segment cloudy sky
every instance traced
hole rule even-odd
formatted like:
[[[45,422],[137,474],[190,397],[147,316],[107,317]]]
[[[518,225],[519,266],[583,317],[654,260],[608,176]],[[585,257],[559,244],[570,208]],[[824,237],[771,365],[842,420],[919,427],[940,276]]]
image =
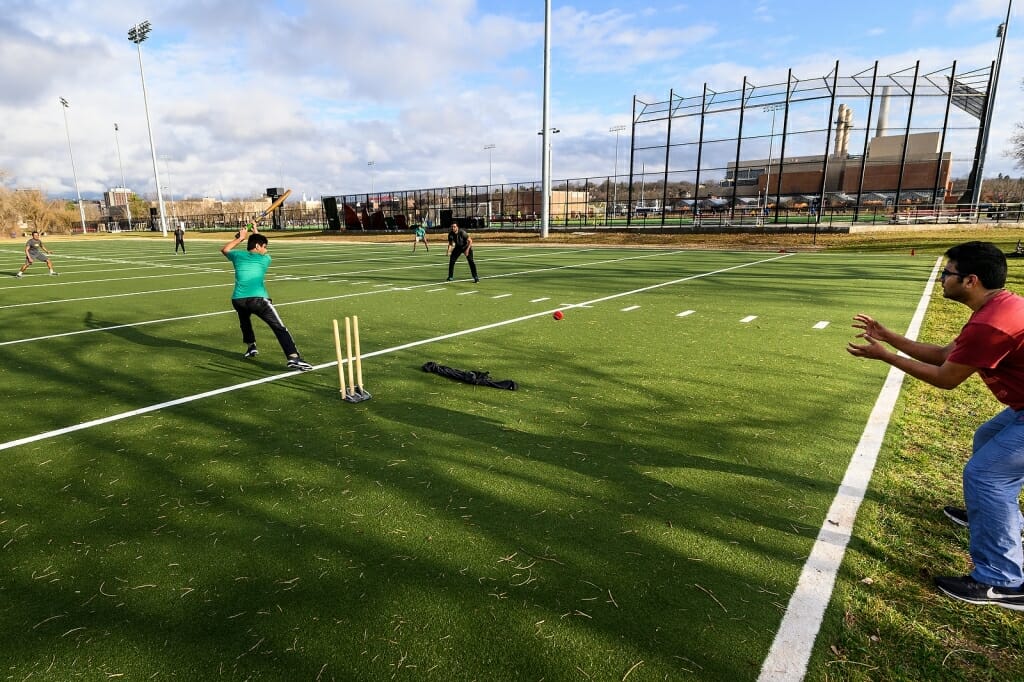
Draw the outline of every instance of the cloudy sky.
[[[136,47],[126,38],[129,27],[148,19],[154,27],[141,51],[162,185],[172,197],[257,197],[268,187],[283,186],[308,196],[477,183],[539,179],[543,60],[544,2],[481,0],[65,0],[4,0],[0,20],[0,167],[9,186],[37,188],[56,196],[75,196],[61,97],[71,102],[66,112],[80,189],[87,198],[122,183],[117,151],[118,142],[127,186],[146,197],[156,193]],[[552,139],[554,178],[612,174],[617,137],[608,128],[630,123],[633,97],[659,102],[670,94],[699,95],[705,82],[712,90],[738,90],[745,75],[754,83],[785,82],[787,68],[804,77],[828,74],[838,58],[843,75],[870,68],[876,59],[893,68],[940,69],[957,60],[961,69],[986,67],[997,55],[996,26],[1005,19],[1007,0],[863,0],[853,3],[794,0],[732,0],[728,2],[553,0],[551,123],[562,131]],[[1016,123],[1024,120],[1023,2],[1010,23],[985,174],[1022,173],[1005,153]],[[629,131],[619,141],[619,172],[625,172]]]

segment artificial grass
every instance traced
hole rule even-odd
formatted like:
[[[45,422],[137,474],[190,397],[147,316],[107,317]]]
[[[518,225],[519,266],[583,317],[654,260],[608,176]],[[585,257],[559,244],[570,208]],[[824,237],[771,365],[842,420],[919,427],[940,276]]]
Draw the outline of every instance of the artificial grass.
[[[89,676],[272,679],[754,679],[883,378],[882,368],[850,361],[843,351],[851,315],[869,307],[891,320],[909,320],[930,263],[903,257],[479,248],[482,282],[443,285],[444,251],[412,254],[405,247],[274,244],[270,291],[308,360],[318,364],[333,359],[330,319],[360,315],[365,375],[374,400],[354,406],[340,401],[333,366],[8,449],[0,499],[0,540],[7,569],[0,577],[7,674],[55,679]],[[205,254],[194,239],[187,260],[163,255],[159,242],[117,241],[63,244],[60,289],[32,278],[3,285],[11,321],[0,342],[87,330],[85,334],[1,346],[5,441],[281,372],[284,364],[267,330],[257,327],[262,355],[244,363],[235,320],[227,310],[231,276],[212,243]],[[516,393],[455,384],[419,370],[425,360],[489,372],[520,382]],[[116,281],[125,262],[168,272],[169,279]],[[409,348],[399,346],[510,320],[516,322]],[[737,269],[625,296],[625,292],[726,268]],[[183,291],[106,298],[144,288]],[[560,323],[546,312],[557,306],[567,311]],[[34,305],[56,297],[78,302]]]

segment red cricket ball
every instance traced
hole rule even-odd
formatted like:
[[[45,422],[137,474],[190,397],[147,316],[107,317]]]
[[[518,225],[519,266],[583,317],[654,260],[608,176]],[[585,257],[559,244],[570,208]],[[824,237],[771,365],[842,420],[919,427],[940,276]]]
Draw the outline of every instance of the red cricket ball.
[[[553,313],[553,318],[556,320],[562,320],[564,316],[563,312],[559,310]]]

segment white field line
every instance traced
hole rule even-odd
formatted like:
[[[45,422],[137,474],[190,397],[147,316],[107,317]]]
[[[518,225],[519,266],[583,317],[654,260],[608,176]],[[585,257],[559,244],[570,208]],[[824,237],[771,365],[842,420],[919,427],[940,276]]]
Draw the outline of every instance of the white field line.
[[[630,312],[638,309],[641,307],[638,305],[633,305],[621,309],[621,312]]]
[[[160,295],[170,292],[178,292],[233,285],[232,281],[224,283],[132,292],[66,299],[61,299],[4,305],[0,305],[0,310],[13,308],[73,303],[84,301],[155,294]],[[272,273],[268,276],[269,282],[286,281],[309,280],[336,276],[332,274],[324,275],[292,275]],[[107,282],[119,282],[140,279],[148,279],[165,278],[169,276],[191,276],[197,273],[190,272],[136,277],[90,280],[88,284]],[[436,263],[396,267],[381,268],[338,274],[350,276],[384,271],[405,270],[440,266]],[[30,286],[54,286],[69,285],[80,286],[80,282],[66,281],[61,282],[34,283]],[[503,261],[526,258],[536,254],[491,259],[487,262]],[[210,268],[207,273],[231,273],[231,268],[217,270]],[[370,283],[368,281],[350,283],[352,286]],[[342,283],[348,280],[332,280],[332,283]],[[571,253],[570,250],[556,253]],[[613,261],[598,261],[600,263]],[[347,261],[335,261],[335,263]]]
[[[691,310],[687,310],[681,312],[676,315],[678,317],[685,317],[690,315],[696,312],[697,311]]]
[[[510,297],[514,294],[508,293],[504,294],[501,294],[490,297],[493,299],[500,299],[508,297]]]
[[[810,656],[835,584],[836,577],[851,535],[857,512],[866,492],[904,376],[903,372],[892,366],[889,372],[846,471],[803,569],[780,626],[758,678],[758,682],[800,682],[804,678]],[[917,339],[929,302],[940,262],[939,258],[933,268],[906,334],[912,341]]]
[[[75,303],[92,300],[101,300],[125,297],[138,296],[152,294],[162,294],[174,292],[200,290],[198,289],[233,287],[233,283],[229,282],[223,282],[223,283],[156,290],[152,290],[136,292],[130,292],[118,294],[108,294],[96,296],[31,302],[5,305],[0,306],[0,310],[24,307],[70,303]]]
[[[819,322],[813,326],[813,329],[824,329],[828,327],[830,323],[829,321],[821,321]]]
[[[360,258],[339,260],[317,261],[305,260],[298,264],[279,263],[285,259],[280,257],[275,259],[278,263],[275,267],[275,272],[268,275],[268,281],[316,280],[326,277],[364,275],[372,273],[440,267],[441,263],[426,263],[359,270],[354,272],[332,273],[312,275],[298,275],[280,274],[283,269],[291,268],[366,262],[389,261],[385,258]],[[192,271],[89,280],[89,283],[120,282],[135,280],[193,276],[198,273]],[[0,290],[10,288],[80,286],[81,282],[64,280],[60,281],[53,281],[48,278],[45,282],[28,282],[20,281],[9,286],[0,286]],[[15,307],[48,305],[89,299],[64,299],[0,306],[0,309]],[[219,267],[195,266],[193,270],[201,270],[203,274],[232,273],[232,268],[225,262]],[[531,253],[504,257],[490,258],[485,262],[509,261],[537,257],[540,253]],[[170,290],[150,290],[148,291],[108,295],[110,297],[160,294]],[[578,249],[544,253],[544,255],[586,252],[599,249]],[[76,271],[76,274],[86,274],[98,271]],[[97,272],[120,272],[121,270],[111,269]],[[150,267],[170,267],[154,263]],[[180,291],[188,290],[189,286],[173,290]],[[202,285],[194,288],[205,288],[210,285]],[[354,284],[363,284],[369,282],[358,282]]]
[[[0,343],[0,347],[29,342],[140,326],[234,313],[233,309],[199,314],[145,321],[92,329],[79,330],[29,338],[16,339]],[[380,289],[357,292],[352,292],[325,297],[321,297],[290,302],[275,303],[275,307],[320,303],[354,297],[371,295],[393,291],[406,291],[435,285],[431,283],[391,289],[387,290]],[[500,277],[595,265],[599,265],[656,256],[661,254],[650,254],[571,265],[527,270],[495,276]],[[226,283],[194,288],[207,288],[211,286],[225,287],[233,285]],[[134,295],[135,294],[120,294],[95,298],[103,298]],[[0,306],[1,309],[33,304],[14,304],[10,306]],[[90,299],[67,299],[59,302],[73,302]],[[427,289],[427,293],[444,290],[443,288]],[[685,252],[665,252],[671,255]],[[537,300],[550,300],[546,298]]]
[[[11,441],[0,443],[0,451],[76,432],[176,406],[198,401],[207,398],[303,374],[295,371],[270,376],[156,404]],[[360,358],[372,358],[458,337],[522,322],[551,314],[556,310],[551,309],[472,328],[361,354]],[[693,275],[632,290],[606,296],[570,306],[575,307],[587,307],[600,303],[718,274],[779,260],[793,254],[786,254],[769,258]],[[336,360],[314,366],[314,371],[338,366]]]
[[[551,299],[548,297],[541,297],[543,298],[539,298],[528,301],[531,303],[537,303],[547,301]]]
[[[750,315],[740,320],[741,323],[748,323],[753,321],[757,319],[758,316],[754,315]]]

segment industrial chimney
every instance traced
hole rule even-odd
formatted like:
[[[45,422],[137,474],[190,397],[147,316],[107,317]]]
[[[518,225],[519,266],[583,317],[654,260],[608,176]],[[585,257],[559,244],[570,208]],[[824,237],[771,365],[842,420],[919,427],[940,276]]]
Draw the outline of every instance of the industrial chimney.
[[[891,86],[884,86],[882,92],[877,123],[876,133],[876,137],[883,137],[886,132],[888,124],[889,102]]]

